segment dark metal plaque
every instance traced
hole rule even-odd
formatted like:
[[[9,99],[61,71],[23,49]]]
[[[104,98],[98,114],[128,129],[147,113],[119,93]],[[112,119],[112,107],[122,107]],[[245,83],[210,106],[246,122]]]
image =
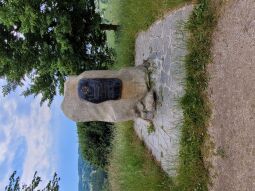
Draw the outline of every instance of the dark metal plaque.
[[[84,78],[79,81],[78,86],[78,94],[80,98],[93,103],[100,103],[109,100],[117,100],[121,98],[122,82],[120,79],[114,78]]]

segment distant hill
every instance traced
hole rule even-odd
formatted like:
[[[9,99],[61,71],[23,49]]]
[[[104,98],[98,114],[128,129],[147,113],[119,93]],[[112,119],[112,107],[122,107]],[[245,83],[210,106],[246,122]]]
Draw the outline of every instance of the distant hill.
[[[79,147],[78,169],[79,177],[79,182],[78,191],[102,191],[102,189],[106,181],[107,177],[107,176],[106,172],[93,166],[87,161],[83,159]]]

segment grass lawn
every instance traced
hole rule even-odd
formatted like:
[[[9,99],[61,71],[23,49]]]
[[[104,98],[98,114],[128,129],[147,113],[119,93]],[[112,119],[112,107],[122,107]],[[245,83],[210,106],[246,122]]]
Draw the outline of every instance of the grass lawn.
[[[210,109],[207,97],[206,91],[208,80],[206,70],[206,66],[210,61],[211,36],[216,22],[216,8],[211,6],[212,0],[198,0],[198,5],[194,10],[192,15],[186,27],[190,35],[187,43],[188,49],[188,54],[185,59],[186,76],[185,87],[186,93],[180,101],[180,104],[184,112],[184,117],[181,136],[178,175],[173,181],[165,176],[155,162],[135,135],[131,123],[118,124],[117,127],[109,169],[109,179],[112,190],[121,190],[125,191],[130,190],[134,191],[151,190],[159,191],[163,190],[188,191],[206,191],[209,180],[208,173],[203,161],[204,151],[204,143],[207,136],[206,128],[210,115]],[[117,61],[114,68],[119,68],[134,65],[134,48],[135,38],[138,32],[146,29],[158,18],[162,17],[166,11],[180,6],[189,1],[181,0],[127,0],[123,1],[119,0],[111,0],[109,5],[117,19],[116,21],[121,25],[121,29],[117,34],[118,38],[115,47],[117,54]]]
[[[127,122],[125,123],[116,124],[116,128],[115,137],[113,144],[112,157],[111,155],[109,170],[109,174],[110,190],[115,191],[157,191],[155,190],[163,191],[167,191],[171,189],[172,182],[170,178],[164,173],[158,165],[156,165],[150,154],[137,136],[134,132],[132,122]]]

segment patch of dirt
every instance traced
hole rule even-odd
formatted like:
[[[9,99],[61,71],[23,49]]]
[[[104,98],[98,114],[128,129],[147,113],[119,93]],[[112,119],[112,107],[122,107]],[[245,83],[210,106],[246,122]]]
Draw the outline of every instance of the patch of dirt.
[[[212,120],[209,128],[209,132],[215,145],[215,154],[209,159],[212,163],[213,167],[210,172],[213,182],[209,190],[218,191],[255,191],[255,0],[231,0],[226,3],[224,10],[219,19],[219,22],[213,37],[213,49],[212,47],[213,62],[208,69],[211,79],[209,83],[209,95],[212,106]]]

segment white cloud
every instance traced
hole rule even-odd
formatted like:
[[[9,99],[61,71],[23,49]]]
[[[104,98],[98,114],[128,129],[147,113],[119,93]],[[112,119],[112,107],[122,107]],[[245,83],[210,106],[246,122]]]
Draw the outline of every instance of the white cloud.
[[[0,166],[3,165],[7,166],[8,172],[4,172],[5,174],[3,180],[0,181],[0,190],[4,190],[4,186],[8,184],[8,179],[11,173],[17,169],[13,169],[12,165],[15,158],[15,147],[21,146],[17,144],[13,144],[19,138],[24,138],[26,142],[26,154],[24,158],[23,168],[23,172],[21,175],[21,182],[30,183],[35,171],[38,171],[38,175],[43,179],[45,184],[51,178],[56,169],[56,162],[54,142],[52,130],[51,123],[51,111],[46,104],[40,107],[40,95],[36,99],[20,97],[16,96],[3,97],[0,93],[0,129],[3,133],[5,138],[0,141]],[[22,102],[27,104],[29,112],[24,115],[18,114],[21,110],[20,105]],[[17,91],[15,95],[19,95]],[[12,151],[10,148],[12,145]]]

